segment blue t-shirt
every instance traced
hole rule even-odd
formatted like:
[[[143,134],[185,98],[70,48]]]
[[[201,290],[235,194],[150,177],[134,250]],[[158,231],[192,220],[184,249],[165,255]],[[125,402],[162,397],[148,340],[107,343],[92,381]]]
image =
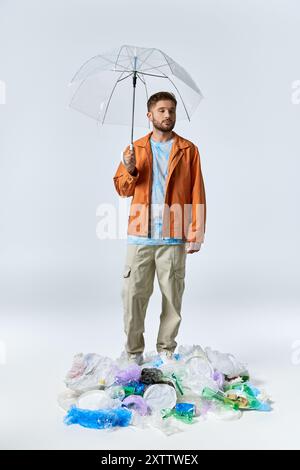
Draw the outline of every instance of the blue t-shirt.
[[[151,237],[128,235],[127,239],[130,244],[147,244],[151,245],[174,244],[184,243],[183,239],[173,238],[162,238],[162,219],[165,196],[165,187],[168,171],[168,163],[174,139],[171,139],[165,142],[158,142],[150,138],[153,160],[153,175],[151,201]]]

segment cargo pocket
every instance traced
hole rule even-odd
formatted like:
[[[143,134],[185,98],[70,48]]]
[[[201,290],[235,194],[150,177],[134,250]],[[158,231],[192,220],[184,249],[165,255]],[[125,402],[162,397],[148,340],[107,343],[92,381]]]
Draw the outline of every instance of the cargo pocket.
[[[123,279],[122,283],[121,296],[123,300],[124,309],[125,313],[128,309],[128,295],[129,287],[131,279],[130,276],[131,270],[131,266],[127,265],[125,265],[123,272]]]
[[[128,278],[130,276],[131,270],[131,266],[126,265],[123,272],[123,276],[124,278]]]
[[[180,268],[176,267],[178,268],[174,269],[174,273],[175,279],[181,280],[185,279],[185,268],[183,267]]]
[[[179,280],[183,280],[185,278],[186,264],[186,253],[184,247],[184,245],[180,245],[180,247],[179,247],[175,245],[174,248],[173,257],[174,255],[174,261],[173,270],[175,278]]]

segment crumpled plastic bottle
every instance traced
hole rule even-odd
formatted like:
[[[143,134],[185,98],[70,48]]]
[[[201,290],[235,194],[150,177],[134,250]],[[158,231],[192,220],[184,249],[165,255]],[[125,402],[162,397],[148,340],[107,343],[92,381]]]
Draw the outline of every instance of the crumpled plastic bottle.
[[[169,385],[165,384],[155,384],[149,386],[146,390],[144,394],[144,398],[148,405],[151,411],[158,411],[164,408],[173,408],[176,404],[177,398],[175,389]]]
[[[207,387],[205,387],[202,392],[202,398],[206,400],[216,400],[222,403],[226,406],[229,406],[233,408],[238,410],[239,406],[237,402],[227,397],[224,392],[220,391],[213,390]]]
[[[185,423],[190,424],[192,423],[195,416],[195,405],[190,403],[179,403],[181,404],[176,404],[174,408],[172,409],[162,409],[161,411],[163,419],[164,419],[168,418],[172,416],[184,422]]]
[[[236,388],[229,388],[226,392],[218,391],[217,392],[208,388],[205,388],[202,393],[202,398],[208,400],[217,400],[221,402],[226,406],[230,406],[234,409],[238,410],[238,409],[242,410],[245,409],[249,410],[266,411],[271,411],[270,403],[263,403],[256,399],[251,390],[246,384],[242,384],[242,389]]]
[[[243,383],[228,385],[225,389],[225,395],[230,398],[236,400],[239,404],[239,409],[247,409],[261,411],[271,411],[271,407],[269,403],[261,401],[257,398],[260,393],[259,390],[253,387],[248,382]]]

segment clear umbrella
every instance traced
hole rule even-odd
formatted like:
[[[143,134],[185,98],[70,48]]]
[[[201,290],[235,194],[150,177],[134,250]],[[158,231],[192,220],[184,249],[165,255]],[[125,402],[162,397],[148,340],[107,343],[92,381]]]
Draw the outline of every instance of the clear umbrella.
[[[168,91],[175,94],[177,101],[177,120],[185,119],[189,120],[202,98],[202,94],[198,87],[186,70],[160,49],[124,45],[106,53],[95,56],[83,64],[69,83],[72,93],[69,106],[74,109],[94,119],[100,124],[120,124],[131,125],[131,145],[133,141],[134,125],[150,128],[150,123],[146,115],[147,111],[147,100],[154,93],[161,91]]]

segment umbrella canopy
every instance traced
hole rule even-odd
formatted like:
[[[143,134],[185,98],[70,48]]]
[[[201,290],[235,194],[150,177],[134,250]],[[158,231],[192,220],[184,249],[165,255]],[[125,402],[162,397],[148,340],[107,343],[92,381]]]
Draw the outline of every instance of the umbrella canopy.
[[[203,96],[199,88],[186,70],[160,49],[124,45],[106,53],[95,56],[83,64],[69,83],[72,88],[72,94],[69,106],[74,109],[94,119],[100,124],[115,124],[132,125],[131,143],[133,139],[133,129],[134,125],[145,127],[150,127],[150,123],[146,115],[147,111],[147,100],[153,94],[159,91],[168,91],[175,94],[177,101],[177,108],[176,112],[177,120],[189,119],[197,107]]]

